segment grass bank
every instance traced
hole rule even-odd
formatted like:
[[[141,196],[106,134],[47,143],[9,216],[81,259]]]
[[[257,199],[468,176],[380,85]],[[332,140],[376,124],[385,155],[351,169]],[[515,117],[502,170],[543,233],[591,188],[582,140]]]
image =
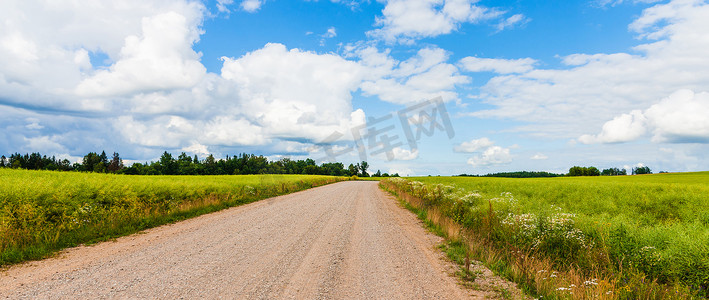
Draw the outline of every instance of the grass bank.
[[[230,207],[348,179],[328,176],[294,175],[240,175],[218,176],[135,176],[107,174],[0,169],[0,181],[2,185],[0,192],[0,266],[46,257],[56,251],[84,243],[94,243],[137,232],[141,230],[185,219]]]
[[[706,297],[709,283],[709,216],[709,172],[642,176],[525,179],[490,178],[426,177],[408,180],[392,179],[381,182],[410,202],[427,210],[429,218],[438,223],[452,235],[466,240],[474,256],[496,271],[519,283],[528,293],[557,298],[595,298],[650,299]]]

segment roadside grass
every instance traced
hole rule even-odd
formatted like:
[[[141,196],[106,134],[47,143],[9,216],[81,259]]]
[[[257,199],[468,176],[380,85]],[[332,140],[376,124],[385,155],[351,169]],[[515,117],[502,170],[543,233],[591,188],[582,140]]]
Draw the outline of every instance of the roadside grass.
[[[652,299],[706,297],[709,283],[709,213],[709,172],[633,176],[529,179],[434,177],[384,180],[381,184],[403,196],[409,202],[428,211],[428,217],[435,223],[463,235],[474,256],[496,272],[516,282],[531,295],[541,295],[545,298]],[[431,211],[441,215],[433,218]]]
[[[470,269],[470,259],[476,257],[471,254],[471,250],[468,244],[460,239],[460,235],[454,231],[455,229],[450,226],[452,223],[441,224],[440,219],[436,217],[431,217],[429,210],[424,208],[407,194],[401,194],[397,188],[384,181],[378,185],[384,190],[395,196],[402,206],[416,215],[422,222],[425,229],[434,234],[443,238],[445,242],[437,246],[450,260],[456,264],[458,268],[454,275],[460,279],[460,283],[465,287],[480,290],[488,290],[475,283],[475,281],[481,273]],[[493,287],[493,291],[497,293],[502,299],[512,299],[511,292],[505,288],[497,287]]]
[[[136,176],[108,174],[0,169],[0,181],[2,185],[0,192],[0,266],[48,257],[57,251],[68,247],[105,241],[153,227],[186,219],[227,208],[335,182],[350,179],[345,177],[298,175],[239,175],[217,176]]]

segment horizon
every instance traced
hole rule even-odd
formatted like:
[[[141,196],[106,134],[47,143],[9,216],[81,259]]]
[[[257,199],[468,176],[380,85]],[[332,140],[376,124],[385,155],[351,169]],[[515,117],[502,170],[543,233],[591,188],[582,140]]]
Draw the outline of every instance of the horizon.
[[[154,1],[96,2],[91,5],[56,2],[44,4],[14,0],[0,3],[0,15],[6,24],[0,30],[0,155],[35,152],[77,162],[88,152],[118,152],[126,163],[157,161],[162,153],[223,157],[243,153],[262,155],[273,161],[284,158],[353,163],[367,160],[374,170],[411,176],[477,174],[523,171],[540,171],[566,174],[571,166],[594,166],[599,169],[647,166],[654,172],[692,172],[709,170],[709,40],[709,2],[696,0],[654,1],[591,0],[566,2],[442,0],[337,1],[276,0]]]

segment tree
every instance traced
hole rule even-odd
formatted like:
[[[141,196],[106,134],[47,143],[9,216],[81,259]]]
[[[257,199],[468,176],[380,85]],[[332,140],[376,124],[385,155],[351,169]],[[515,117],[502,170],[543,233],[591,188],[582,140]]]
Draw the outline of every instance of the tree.
[[[586,168],[585,176],[600,176],[600,170],[595,167],[591,166],[591,167]]]
[[[372,176],[375,177],[382,177],[382,174],[380,170],[376,170],[378,171]]]
[[[652,174],[652,172],[650,168],[646,166],[642,166],[640,167],[636,167],[632,169],[632,173],[633,175]]]
[[[602,176],[612,176],[627,175],[627,171],[624,169],[614,168],[610,168],[608,169],[604,169],[601,173]]]
[[[119,171],[124,168],[124,165],[122,160],[117,152],[114,152],[111,160],[108,166],[107,170],[111,173],[115,173]]]
[[[569,172],[566,176],[599,176],[601,173],[597,168],[592,166],[591,167],[587,167],[573,166],[575,167],[570,168]]]
[[[166,151],[165,151],[161,157],[160,159],[158,168],[160,172],[164,175],[176,175],[177,173],[177,165],[171,154]]]
[[[6,167],[7,161],[7,159],[3,154],[0,158],[0,167]]]
[[[100,158],[98,154],[94,152],[89,152],[88,154],[83,157],[82,165],[81,166],[81,170],[85,171],[92,172],[95,170],[96,165],[100,162]]]
[[[358,174],[359,172],[359,164],[355,165],[351,164],[348,166],[348,170],[349,176],[353,176]]]
[[[583,176],[583,168],[579,166],[574,166],[569,169],[568,176]]]
[[[367,172],[368,167],[369,169],[369,164],[365,161],[363,161],[359,164],[361,172],[361,177],[368,177],[369,175]]]

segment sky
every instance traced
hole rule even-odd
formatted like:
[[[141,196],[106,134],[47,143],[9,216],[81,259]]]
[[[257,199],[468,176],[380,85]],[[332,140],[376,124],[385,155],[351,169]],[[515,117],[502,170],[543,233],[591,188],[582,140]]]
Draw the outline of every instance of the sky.
[[[574,165],[603,168],[647,166],[656,172],[709,171],[709,2],[694,0],[477,1],[469,0],[212,0],[41,1],[3,0],[0,9],[0,154],[38,152],[78,162],[87,152],[118,152],[127,164],[157,160],[163,152],[220,157],[246,152],[269,157],[352,163],[367,159],[373,171],[415,175],[481,174],[521,170],[565,173]]]

